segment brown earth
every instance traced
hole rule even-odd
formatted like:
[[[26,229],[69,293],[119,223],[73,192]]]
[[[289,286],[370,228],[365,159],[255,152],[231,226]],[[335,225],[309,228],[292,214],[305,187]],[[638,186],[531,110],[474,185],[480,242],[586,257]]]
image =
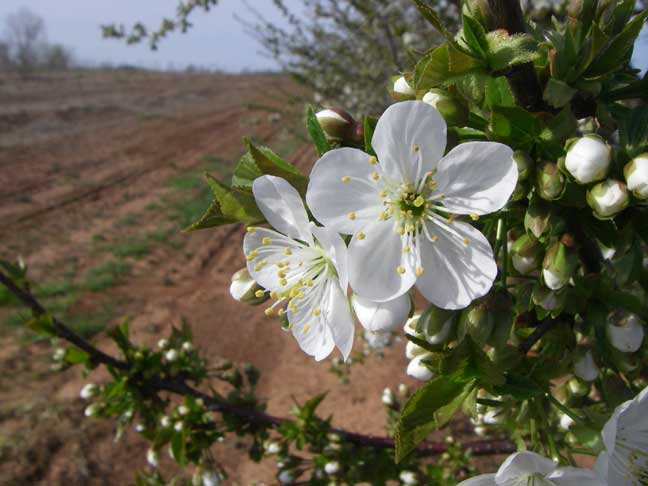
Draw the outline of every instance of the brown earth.
[[[294,400],[303,401],[323,390],[331,391],[321,408],[323,415],[334,414],[333,424],[366,433],[384,434],[385,413],[379,399],[383,388],[404,381],[405,361],[402,342],[389,349],[382,360],[372,357],[351,369],[350,384],[342,384],[325,363],[316,363],[301,352],[291,335],[280,331],[278,322],[264,317],[261,309],[237,303],[228,293],[230,274],[245,265],[241,245],[243,228],[235,226],[186,234],[178,231],[200,207],[206,193],[195,182],[202,168],[225,176],[242,152],[241,138],[248,134],[266,142],[307,171],[314,160],[312,151],[286,129],[289,120],[272,121],[267,111],[248,107],[257,102],[281,107],[282,100],[273,98],[273,86],[285,88],[289,80],[279,75],[219,76],[113,71],[50,75],[24,82],[4,77],[0,83],[0,259],[24,258],[34,279],[49,283],[49,291],[42,290],[47,302],[61,309],[58,314],[89,334],[97,326],[116,323],[121,316],[131,316],[135,339],[153,344],[184,316],[190,320],[197,343],[207,357],[254,363],[263,373],[257,393],[268,400],[270,414],[286,415]],[[5,319],[0,336],[0,485],[130,485],[134,470],[145,468],[146,444],[131,431],[115,445],[113,423],[85,419],[78,391],[88,379],[75,369],[60,373],[50,371],[51,343],[35,340],[17,325],[16,308],[7,304],[0,308],[0,318]],[[256,466],[233,441],[213,447],[214,454],[233,480],[243,485],[260,480],[273,485],[274,469],[268,461]],[[102,284],[89,280],[106,261],[123,266],[113,280]],[[359,337],[355,349],[363,349]]]

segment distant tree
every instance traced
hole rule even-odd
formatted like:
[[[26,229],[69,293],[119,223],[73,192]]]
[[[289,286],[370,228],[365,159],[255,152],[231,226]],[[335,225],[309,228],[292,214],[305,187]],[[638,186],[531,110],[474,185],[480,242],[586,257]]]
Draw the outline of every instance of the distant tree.
[[[73,62],[73,55],[71,50],[60,44],[45,45],[43,64],[47,69],[62,70],[70,68]]]
[[[0,70],[8,70],[11,66],[11,58],[10,53],[9,46],[5,41],[0,41]]]
[[[33,12],[26,8],[22,8],[15,13],[7,15],[5,19],[5,35],[6,41],[9,47],[9,51],[16,65],[20,71],[25,72],[32,70],[39,64],[41,60],[40,56],[43,51],[43,47],[45,43],[45,25],[43,19]]]

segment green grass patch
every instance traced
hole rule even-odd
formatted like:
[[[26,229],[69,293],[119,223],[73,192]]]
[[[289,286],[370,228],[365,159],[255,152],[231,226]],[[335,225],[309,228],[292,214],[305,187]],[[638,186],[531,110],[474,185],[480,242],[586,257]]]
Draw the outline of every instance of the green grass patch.
[[[140,221],[140,216],[137,214],[133,213],[129,213],[119,220],[117,224],[119,226],[132,226],[137,225]]]
[[[88,314],[68,316],[66,319],[66,324],[73,330],[81,336],[87,339],[92,337],[103,331],[111,322],[116,316],[115,308],[113,304],[106,304],[100,309],[91,311]]]
[[[146,240],[160,243],[167,242],[172,233],[175,233],[175,230],[171,229],[159,229],[161,230],[156,230],[145,232],[144,236]]]
[[[148,241],[133,239],[132,240],[128,240],[113,247],[112,250],[113,255],[118,258],[125,258],[132,257],[138,259],[150,254],[150,246]]]
[[[64,296],[74,291],[74,286],[72,282],[68,280],[62,280],[60,281],[47,281],[37,284],[35,291],[36,296],[43,298],[53,297],[60,296]]]
[[[112,287],[121,283],[121,278],[130,272],[131,266],[125,262],[118,262],[110,260],[99,265],[89,271],[86,275],[83,287],[92,291],[100,291]]]
[[[0,285],[0,306],[9,306],[14,305],[18,303],[17,299],[11,293],[6,287]]]

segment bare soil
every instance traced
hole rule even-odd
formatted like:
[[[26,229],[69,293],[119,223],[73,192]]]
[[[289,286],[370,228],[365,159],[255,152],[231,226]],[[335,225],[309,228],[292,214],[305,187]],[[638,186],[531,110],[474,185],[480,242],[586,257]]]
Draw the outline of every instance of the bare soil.
[[[225,176],[242,152],[241,137],[251,135],[272,145],[307,172],[315,159],[312,151],[286,130],[290,120],[273,121],[266,111],[248,108],[252,103],[274,103],[279,111],[282,100],[272,98],[272,86],[285,87],[291,81],[279,75],[189,75],[115,71],[70,73],[44,76],[27,81],[0,77],[0,259],[23,258],[34,279],[52,283],[46,301],[60,306],[60,315],[89,333],[88,323],[103,319],[97,326],[114,324],[123,316],[130,317],[136,340],[153,344],[184,316],[190,321],[198,344],[207,357],[254,363],[263,373],[257,392],[268,401],[270,413],[286,416],[294,400],[303,401],[324,390],[331,392],[320,409],[324,415],[334,414],[334,425],[368,433],[384,434],[385,413],[379,399],[385,386],[395,387],[404,380],[404,343],[394,345],[381,360],[371,356],[365,364],[352,367],[350,384],[342,384],[325,363],[317,363],[302,353],[291,335],[280,331],[278,322],[264,317],[262,310],[235,302],[228,293],[230,276],[245,264],[241,246],[243,227],[235,226],[187,234],[179,232],[186,215],[205,194],[191,179],[204,169]],[[101,373],[85,378],[77,368],[63,373],[50,371],[52,344],[35,340],[17,324],[16,306],[0,307],[0,402],[0,485],[131,485],[134,470],[146,468],[146,444],[132,431],[115,445],[113,423],[85,419],[78,391],[87,380],[102,380]],[[274,484],[274,466],[267,461],[257,466],[234,441],[214,446],[214,455],[229,473],[232,483],[247,484],[257,481]],[[110,283],[88,283],[95,269],[109,261],[126,267]],[[107,341],[99,334],[94,340],[102,347]]]

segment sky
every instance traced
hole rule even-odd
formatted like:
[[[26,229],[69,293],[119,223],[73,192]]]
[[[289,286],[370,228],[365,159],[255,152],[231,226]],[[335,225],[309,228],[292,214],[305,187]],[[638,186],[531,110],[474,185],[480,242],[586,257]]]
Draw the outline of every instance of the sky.
[[[235,71],[246,69],[270,69],[278,67],[274,61],[262,55],[259,45],[234,18],[235,13],[244,18],[253,19],[252,15],[240,0],[221,0],[220,4],[207,13],[198,8],[189,20],[195,25],[187,34],[172,33],[159,44],[158,51],[151,51],[146,44],[126,46],[125,41],[102,39],[100,25],[114,23],[129,26],[138,20],[152,28],[158,27],[163,17],[174,17],[178,0],[0,0],[0,36],[3,35],[3,20],[7,14],[17,11],[20,7],[26,7],[45,19],[48,40],[66,45],[72,49],[77,59],[85,63],[129,63],[151,68],[165,69],[172,64],[177,68],[183,68],[190,64]],[[282,19],[270,0],[251,0],[251,4],[269,20],[278,20],[282,26]],[[300,7],[300,0],[287,0],[286,5]]]
[[[160,43],[158,51],[152,51],[145,45],[127,46],[123,41],[102,39],[100,25],[110,23],[130,25],[139,20],[149,27],[157,27],[163,17],[173,17],[178,0],[0,0],[0,22],[8,14],[16,11],[21,7],[26,7],[40,15],[46,21],[48,40],[70,46],[79,61],[90,64],[109,62],[115,64],[128,63],[150,68],[165,69],[172,65],[176,68],[183,68],[189,65],[203,66],[227,71],[277,69],[275,61],[264,56],[257,42],[245,32],[243,26],[233,18],[235,13],[244,18],[253,18],[240,0],[221,0],[220,4],[208,13],[197,9],[191,19],[195,26],[186,34],[173,33]],[[250,0],[256,9],[268,19],[283,25],[283,21],[270,0]],[[644,28],[642,48],[635,49],[634,64],[644,69],[648,66],[648,29]],[[286,4],[299,11],[300,0],[285,0]],[[3,29],[0,24],[0,36]]]

